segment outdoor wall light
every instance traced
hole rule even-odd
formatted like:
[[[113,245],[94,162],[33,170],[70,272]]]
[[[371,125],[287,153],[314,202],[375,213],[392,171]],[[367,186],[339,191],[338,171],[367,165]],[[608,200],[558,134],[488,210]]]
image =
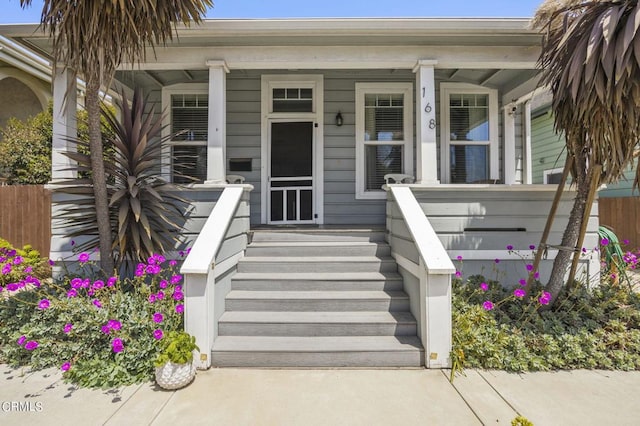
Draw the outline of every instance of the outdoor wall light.
[[[340,111],[339,111],[336,116],[335,119],[335,125],[339,127],[343,125],[343,118]]]

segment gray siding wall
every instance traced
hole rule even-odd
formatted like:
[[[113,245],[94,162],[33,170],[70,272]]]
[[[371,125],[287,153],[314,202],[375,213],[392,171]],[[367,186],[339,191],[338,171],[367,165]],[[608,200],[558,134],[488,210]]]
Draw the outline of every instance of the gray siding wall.
[[[520,188],[447,188],[412,188],[414,195],[445,248],[453,259],[463,252],[476,251],[475,260],[463,259],[465,276],[471,273],[482,273],[492,278],[499,276],[513,283],[526,276],[524,261],[518,259],[494,264],[495,257],[505,259],[509,257],[505,246],[510,244],[526,257],[533,258],[529,246],[539,244],[555,191],[555,186],[526,186]],[[389,237],[394,252],[418,264],[418,254],[414,243],[395,200],[389,198],[387,210],[387,228],[393,230]],[[559,245],[566,226],[575,195],[574,191],[564,191],[547,244]],[[596,203],[591,212],[584,247],[591,249],[597,246],[598,211]],[[552,255],[540,268],[543,279],[550,269],[552,259]],[[462,268],[462,264],[456,264],[457,268]],[[483,260],[483,251],[487,253]]]

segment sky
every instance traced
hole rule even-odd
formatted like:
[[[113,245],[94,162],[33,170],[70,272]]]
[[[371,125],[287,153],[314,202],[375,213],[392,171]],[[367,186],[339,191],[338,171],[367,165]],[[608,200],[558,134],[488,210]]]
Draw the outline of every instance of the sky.
[[[207,13],[207,18],[296,18],[319,17],[531,17],[542,0],[393,0],[389,1],[373,0],[324,0],[320,1],[300,0],[214,0],[216,6]],[[42,0],[33,0],[32,5],[24,11],[20,6],[20,0],[1,0],[3,4],[0,14],[0,23],[38,23],[42,7]]]

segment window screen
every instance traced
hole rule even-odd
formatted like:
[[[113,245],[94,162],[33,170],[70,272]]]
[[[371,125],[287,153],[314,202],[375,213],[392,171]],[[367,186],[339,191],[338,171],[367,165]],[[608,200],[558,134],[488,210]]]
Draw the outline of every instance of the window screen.
[[[402,94],[365,94],[365,140],[378,141],[397,141],[404,140],[404,102]]]

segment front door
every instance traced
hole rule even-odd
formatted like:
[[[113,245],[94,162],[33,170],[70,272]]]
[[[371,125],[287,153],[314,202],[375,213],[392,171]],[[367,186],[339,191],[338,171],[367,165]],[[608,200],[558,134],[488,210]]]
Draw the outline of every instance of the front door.
[[[268,193],[268,223],[273,224],[292,224],[315,223],[313,195],[314,182],[313,169],[314,160],[313,156],[314,148],[314,121],[270,121],[270,139]]]

